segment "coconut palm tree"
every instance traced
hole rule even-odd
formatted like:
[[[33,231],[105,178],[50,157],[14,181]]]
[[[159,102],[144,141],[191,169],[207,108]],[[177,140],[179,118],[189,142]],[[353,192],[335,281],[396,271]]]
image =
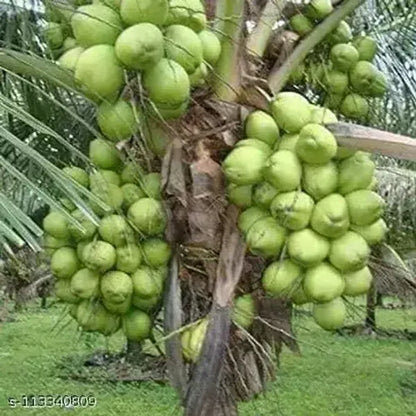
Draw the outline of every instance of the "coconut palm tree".
[[[207,14],[213,17],[213,27],[222,41],[222,55],[213,71],[210,88],[196,89],[189,112],[179,120],[161,124],[168,143],[162,160],[148,154],[138,144],[149,140],[146,131],[121,146],[127,157],[144,159],[153,166],[161,166],[166,204],[170,219],[167,236],[173,248],[164,306],[168,370],[173,384],[189,416],[237,414],[237,401],[249,399],[264,390],[266,382],[275,376],[274,354],[285,343],[296,349],[290,325],[290,305],[284,300],[271,300],[257,294],[258,317],[252,331],[231,330],[230,311],[234,295],[248,288],[257,292],[259,276],[264,264],[261,260],[245,255],[245,245],[236,226],[237,208],[227,204],[220,162],[237,139],[246,109],[267,108],[269,98],[285,88],[303,92],[314,102],[322,100],[305,85],[287,85],[292,71],[312,54],[319,56],[319,44],[345,19],[349,20],[357,33],[364,30],[376,38],[380,46],[377,64],[386,72],[395,88],[374,106],[365,124],[395,133],[416,137],[416,132],[412,120],[416,113],[415,74],[412,54],[416,41],[416,10],[411,1],[395,0],[334,0],[335,10],[302,39],[288,31],[287,20],[304,7],[306,2],[277,0],[205,0]],[[92,219],[97,220],[86,200],[97,198],[62,174],[60,168],[71,163],[93,169],[85,153],[90,137],[102,137],[94,122],[95,105],[82,95],[71,74],[56,65],[43,39],[42,31],[46,15],[42,4],[35,1],[27,9],[8,3],[0,8],[0,65],[2,80],[0,84],[0,179],[0,244],[7,250],[27,244],[34,250],[42,250],[38,240],[42,234],[36,212],[47,204],[72,219],[63,207],[62,198],[67,198]],[[404,171],[412,177],[415,165],[410,161],[398,161],[390,156],[415,160],[416,148],[409,139],[339,122],[330,126],[341,144],[380,153],[379,166],[395,172]],[[193,321],[210,312],[210,322],[200,361],[189,369],[182,361],[179,334],[183,321]],[[393,201],[412,214],[411,198]],[[381,177],[381,189],[387,189],[392,183]],[[414,233],[414,214],[410,225]],[[408,187],[407,195],[416,189]]]

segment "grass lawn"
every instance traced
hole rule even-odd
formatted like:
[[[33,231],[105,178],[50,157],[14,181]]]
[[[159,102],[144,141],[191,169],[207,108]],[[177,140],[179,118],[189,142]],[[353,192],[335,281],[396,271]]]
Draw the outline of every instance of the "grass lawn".
[[[372,415],[395,416],[416,415],[416,342],[391,339],[346,338],[326,333],[317,327],[309,317],[303,315],[296,318],[295,325],[303,355],[297,356],[287,350],[283,352],[277,381],[270,384],[268,392],[253,402],[241,404],[241,416],[281,415],[294,416],[367,416]],[[149,383],[131,384],[102,382],[86,383],[62,378],[63,371],[59,366],[62,360],[70,356],[76,359],[97,348],[106,348],[103,337],[85,334],[80,336],[72,323],[62,329],[62,309],[53,307],[45,312],[35,308],[16,316],[16,321],[0,325],[0,415],[87,415],[108,416],[112,415],[163,416],[182,415],[173,392],[169,387]],[[7,404],[7,397],[18,397],[23,394],[51,395],[94,395],[97,399],[97,407],[88,409],[10,409]],[[377,318],[380,326],[391,329],[406,329],[416,331],[416,309],[406,310],[379,310]],[[107,347],[116,351],[122,347],[124,341],[117,335],[109,340]]]

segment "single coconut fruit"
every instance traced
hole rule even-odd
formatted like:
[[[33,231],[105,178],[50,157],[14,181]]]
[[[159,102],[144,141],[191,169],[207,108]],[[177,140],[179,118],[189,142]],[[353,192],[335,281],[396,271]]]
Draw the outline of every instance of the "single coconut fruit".
[[[101,279],[100,289],[102,295],[105,300],[114,304],[119,304],[124,302],[129,299],[133,292],[133,285],[132,280],[129,275],[123,272],[119,271],[110,271],[103,275]]]
[[[76,66],[79,58],[82,53],[83,53],[85,49],[81,47],[76,47],[66,51],[65,53],[61,55],[57,62],[62,68],[72,71],[75,71]]]
[[[70,289],[71,284],[71,280],[69,279],[63,279],[55,281],[54,288],[54,292],[56,297],[60,300],[66,303],[72,304],[76,304],[80,302],[82,300],[81,299],[73,294]]]
[[[359,151],[352,156],[342,161],[339,165],[339,169],[338,192],[344,195],[360,189],[366,189],[372,181],[375,170],[375,164],[366,153]]]
[[[270,157],[265,164],[262,172],[266,181],[276,188],[280,192],[286,192],[293,191],[299,188],[301,181],[302,171],[302,167],[300,162],[296,155],[292,152],[287,150],[279,150]]]
[[[103,305],[105,308],[107,310],[113,314],[118,315],[123,315],[127,313],[130,310],[131,306],[131,297],[128,297],[124,302],[120,303],[114,303],[110,302],[105,299],[102,300]]]
[[[114,247],[110,244],[106,242],[102,241],[96,241],[90,243],[86,245],[83,251],[83,260],[85,264],[89,269],[103,273],[110,269],[115,265],[116,261],[116,252]]]
[[[206,18],[204,6],[200,0],[170,0],[169,5],[169,13],[167,23],[171,25],[176,24],[187,26],[197,33],[205,29],[207,25],[207,18]]]
[[[120,7],[120,14],[123,21],[129,26],[139,23],[147,22],[156,25],[163,25],[166,21],[168,14],[169,7],[168,0],[121,0]]]
[[[328,238],[337,238],[346,233],[349,227],[350,223],[347,204],[344,197],[339,194],[330,194],[317,202],[313,211],[311,219],[311,226],[315,231]]]
[[[306,295],[314,301],[319,302],[328,302],[338,297],[343,293],[345,285],[344,279],[337,269],[336,269],[331,265],[325,262],[323,262],[306,270],[303,286]]]
[[[337,117],[336,116],[332,111],[327,108],[314,105],[311,106],[312,110],[311,123],[314,124],[321,124],[325,125],[328,124],[337,123],[338,121]]]
[[[65,215],[59,212],[53,211],[46,216],[43,220],[43,228],[45,232],[58,239],[66,240],[70,238],[70,233],[68,227],[68,221]]]
[[[358,270],[366,265],[368,261],[370,253],[370,249],[364,238],[358,234],[352,231],[349,231],[342,236],[332,241],[329,257],[331,263],[342,272],[348,272]]]
[[[245,133],[246,137],[263,141],[269,146],[273,148],[280,135],[279,128],[274,120],[270,115],[265,112],[261,111],[253,111],[247,118],[245,122]]]
[[[348,87],[349,83],[349,78],[347,74],[343,72],[336,70],[330,70],[325,73],[323,80],[324,87],[328,94],[337,95],[343,95],[346,91]]]
[[[262,182],[254,187],[253,198],[253,203],[258,206],[265,209],[269,209],[273,199],[277,196],[278,192],[272,185],[267,182]]]
[[[80,55],[75,68],[75,79],[81,87],[84,93],[94,100],[99,100],[108,98],[112,98],[118,93],[124,82],[124,75],[123,70],[116,56],[114,47],[109,45],[100,44],[88,48]]]
[[[216,34],[210,30],[206,29],[198,33],[200,39],[202,44],[203,56],[204,61],[209,65],[214,66],[217,62],[221,54],[221,43]]]
[[[95,139],[90,142],[89,149],[89,157],[92,163],[101,169],[113,170],[117,170],[121,163],[120,155],[118,150],[114,145],[109,143],[102,139]]]
[[[51,22],[49,22],[44,30],[44,35],[46,42],[48,45],[50,49],[57,49],[61,48],[64,42],[64,35],[62,27],[59,23]]]
[[[380,219],[369,225],[360,226],[356,225],[351,225],[351,229],[364,238],[369,245],[375,245],[381,243],[385,238],[388,229],[384,219]]]
[[[123,204],[126,209],[127,209],[133,204],[137,201],[145,196],[144,192],[137,185],[130,183],[124,184],[121,188],[123,195]]]
[[[339,24],[333,32],[326,38],[329,43],[333,45],[343,43],[347,43],[351,41],[353,37],[351,28],[347,22],[343,20]]]
[[[374,192],[369,190],[358,190],[346,195],[345,197],[348,207],[350,218],[352,224],[361,226],[368,225],[376,221],[383,215],[385,204],[385,202],[381,196]]]
[[[362,95],[367,95],[371,90],[373,85],[376,81],[379,73],[378,69],[371,63],[366,61],[359,61],[351,70],[349,74],[350,76],[350,81],[351,85],[355,91]]]
[[[123,184],[129,183],[138,184],[140,183],[141,179],[144,175],[145,173],[142,167],[138,163],[134,162],[129,162],[124,165],[124,166],[121,173],[121,179]]]
[[[251,227],[258,221],[265,218],[270,217],[269,213],[265,210],[257,207],[252,207],[247,209],[240,214],[238,218],[238,227],[242,233],[247,234]]]
[[[306,16],[301,14],[295,14],[290,20],[290,25],[293,30],[301,36],[305,36],[311,32],[313,30],[314,26],[313,22]]]
[[[75,249],[68,247],[63,247],[56,250],[53,255],[51,259],[51,270],[53,275],[58,278],[63,279],[68,279],[72,277],[77,271],[80,267],[80,263]]]
[[[116,266],[117,270],[127,273],[132,273],[137,270],[140,265],[142,261],[142,255],[140,249],[137,245],[133,244],[128,244],[121,247],[116,248],[117,261]]]
[[[161,180],[162,182],[161,174],[156,172],[152,172],[143,176],[140,185],[144,193],[147,197],[160,200],[161,198]]]
[[[146,264],[151,267],[156,268],[166,265],[169,261],[171,256],[171,250],[170,246],[166,241],[156,238],[152,238],[144,241],[141,245],[143,255],[143,259]]]
[[[303,164],[303,172],[302,183],[303,189],[317,201],[330,194],[336,191],[338,184],[338,172],[336,164],[331,161],[327,163],[319,165],[307,164]]]
[[[163,274],[157,269],[153,269],[147,266],[142,266],[134,272],[131,277],[133,285],[133,289],[134,295],[138,296],[142,298],[148,298],[159,297],[162,292],[163,288],[163,284],[164,278]]]
[[[131,206],[128,211],[128,218],[137,229],[138,231],[150,236],[159,234],[163,232],[166,226],[166,216],[162,204],[157,200],[150,198],[142,198]]]
[[[280,150],[286,150],[290,151],[294,153],[296,152],[296,145],[299,138],[299,134],[284,134],[278,143],[277,149]]]
[[[327,239],[310,229],[305,229],[303,230],[294,232],[289,235],[287,245],[288,252],[291,259],[296,263],[303,267],[311,267],[323,261],[328,255],[330,248],[330,244]]]
[[[84,331],[93,332],[99,332],[105,335],[110,335],[116,332],[120,326],[120,320],[118,316],[112,314],[105,309],[103,305],[97,302],[93,302],[90,300],[85,300],[79,304],[76,314],[76,319]]]
[[[72,245],[70,240],[68,239],[58,239],[48,234],[44,234],[42,244],[43,249],[47,252],[48,255],[52,255],[56,250],[62,247],[69,247]]]
[[[234,301],[231,317],[232,322],[238,327],[241,327],[247,329],[253,324],[256,312],[255,300],[252,295],[248,294],[237,297]]]
[[[96,227],[94,223],[90,220],[87,217],[83,212],[77,209],[70,214],[75,220],[79,222],[80,226],[75,223],[69,223],[68,228],[72,236],[76,241],[83,240],[90,240],[94,235],[96,231]]]
[[[333,47],[330,52],[330,59],[334,66],[334,68],[340,71],[345,72],[349,71],[353,67],[357,64],[360,58],[359,53],[355,47],[350,44],[338,44]]]
[[[112,9],[102,4],[87,4],[76,9],[71,19],[71,26],[76,40],[79,45],[86,48],[96,45],[103,44],[114,45],[115,41],[122,30],[122,23],[119,14]]]
[[[296,146],[296,155],[303,161],[310,164],[326,164],[335,156],[337,148],[337,143],[333,134],[323,126],[316,124],[309,124],[301,130]]]
[[[376,40],[368,36],[359,36],[353,40],[354,47],[358,50],[359,54],[359,59],[362,61],[367,61],[372,62],[377,52],[377,44]]]
[[[94,212],[98,215],[103,216],[121,208],[123,201],[123,194],[121,188],[109,182],[104,190],[92,188],[92,192],[99,197],[102,202],[109,208],[104,210],[94,201],[90,201],[90,205]]]
[[[229,201],[235,205],[241,208],[247,208],[251,206],[253,202],[252,199],[253,190],[253,186],[249,185],[238,185],[231,183],[227,187],[227,196]]]
[[[309,223],[314,206],[314,201],[309,195],[303,192],[295,191],[278,194],[273,200],[270,207],[270,210],[274,218],[276,218],[281,225],[291,230],[300,230],[307,227]]]
[[[103,218],[100,223],[98,231],[102,239],[116,247],[122,246],[130,242],[134,242],[135,238],[133,229],[132,229],[123,216],[113,214]]]
[[[117,39],[115,46],[115,52],[118,58],[127,68],[139,71],[147,69],[157,64],[164,57],[164,42],[163,35],[158,27],[150,23],[138,23],[124,30]]]
[[[265,292],[273,296],[278,297],[282,296],[287,297],[294,293],[301,280],[302,272],[301,268],[290,260],[286,259],[284,260],[279,260],[272,263],[267,267],[263,273],[262,280],[262,285]]]
[[[77,297],[81,299],[86,299],[98,297],[100,293],[99,289],[100,287],[100,277],[98,273],[87,268],[79,270],[72,276],[70,286],[71,293]]]
[[[331,0],[312,0],[308,5],[306,9],[306,13],[309,18],[316,20],[321,20],[333,12],[334,9]]]
[[[272,217],[268,217],[255,222],[250,228],[247,234],[247,245],[251,253],[266,258],[274,258],[279,255],[284,245],[287,233],[285,229],[276,222]]]
[[[367,92],[370,97],[381,97],[386,93],[388,86],[388,82],[387,78],[384,73],[378,70],[376,75],[372,83]]]
[[[309,102],[302,96],[296,93],[290,92],[282,92],[284,93],[279,93],[271,104],[271,112],[278,126],[282,129],[289,133],[297,133],[305,126],[311,122],[312,112]]]
[[[368,267],[365,267],[361,269],[353,272],[343,274],[345,285],[343,295],[348,296],[359,296],[364,294],[368,292],[371,286],[373,279],[372,273]]]
[[[114,103],[104,102],[98,107],[97,114],[97,122],[100,129],[105,136],[111,140],[116,142],[127,139],[137,132],[138,128],[138,124],[131,104],[123,100],[119,100]]]
[[[87,173],[82,169],[78,167],[72,166],[70,167],[64,167],[62,170],[63,173],[79,184],[85,187],[89,187],[89,177]]]
[[[355,120],[362,120],[366,118],[369,112],[369,105],[367,100],[363,97],[358,94],[348,94],[344,99],[341,104],[340,110],[343,115],[348,118]]]
[[[314,304],[313,309],[313,317],[316,323],[323,329],[329,331],[333,331],[342,327],[346,318],[346,308],[344,303],[342,299],[339,297],[329,302],[317,304]]]

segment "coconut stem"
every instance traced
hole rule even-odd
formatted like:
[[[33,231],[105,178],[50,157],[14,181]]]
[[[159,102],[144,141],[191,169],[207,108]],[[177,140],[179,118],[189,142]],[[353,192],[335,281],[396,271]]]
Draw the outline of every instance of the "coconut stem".
[[[241,65],[239,64],[241,55],[240,51],[242,42],[243,28],[245,17],[245,0],[219,0],[217,4],[217,19],[223,22],[222,52],[218,62],[214,71],[214,90],[216,97],[224,101],[233,102],[238,97],[241,85]]]
[[[268,0],[267,4],[264,7],[258,22],[252,33],[250,35],[247,42],[247,49],[250,54],[261,59],[263,56],[273,32],[273,27],[276,22],[279,21],[282,16],[284,8],[287,4],[287,0]]]
[[[295,68],[302,63],[311,50],[321,42],[328,34],[332,32],[345,17],[351,13],[366,0],[347,0],[341,5],[320,24],[316,26],[312,32],[302,41],[298,45],[283,65],[279,67],[274,67],[269,75],[268,82],[271,89],[274,94],[280,92],[286,83],[290,75]]]

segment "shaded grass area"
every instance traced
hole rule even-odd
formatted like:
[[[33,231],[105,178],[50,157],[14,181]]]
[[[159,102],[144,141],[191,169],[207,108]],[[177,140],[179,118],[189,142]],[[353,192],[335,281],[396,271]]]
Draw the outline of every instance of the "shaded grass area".
[[[241,414],[245,416],[279,415],[302,416],[357,416],[380,415],[391,416],[416,415],[416,342],[402,340],[362,337],[345,337],[325,333],[313,323],[306,310],[296,316],[295,325],[302,352],[300,357],[287,350],[283,352],[277,381],[271,384],[266,394],[249,403],[241,404]],[[62,309],[54,307],[44,312],[34,308],[16,316],[16,321],[0,325],[0,415],[94,415],[105,416],[131,414],[143,416],[175,416],[181,414],[173,390],[167,386],[150,383],[110,383],[98,378],[88,383],[73,380],[66,377],[67,371],[61,365],[72,361],[75,368],[83,358],[96,349],[119,351],[123,348],[124,341],[120,335],[116,335],[105,341],[104,337],[78,333],[74,324],[62,318]],[[96,408],[76,409],[10,409],[7,404],[7,397],[19,398],[22,394],[83,395],[93,395],[97,400]],[[378,324],[384,328],[416,330],[416,309],[411,309],[377,310]],[[361,317],[356,312],[350,321],[360,321]]]

